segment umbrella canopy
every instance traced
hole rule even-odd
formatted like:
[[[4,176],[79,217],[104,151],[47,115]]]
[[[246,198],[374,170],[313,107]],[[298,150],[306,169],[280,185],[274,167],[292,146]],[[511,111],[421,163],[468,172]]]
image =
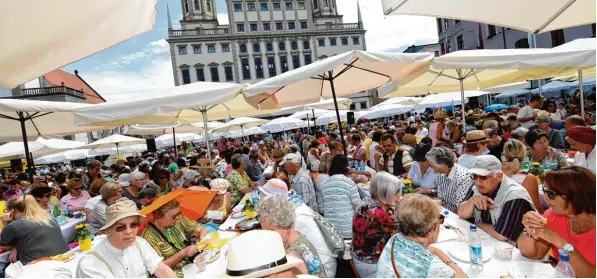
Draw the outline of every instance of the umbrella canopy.
[[[434,94],[426,96],[423,100],[416,105],[416,107],[421,108],[426,108],[441,107],[453,105],[458,105],[462,104],[461,96],[461,92],[450,92],[448,93]],[[465,91],[464,93],[465,99],[464,103],[467,103],[469,97],[476,97],[484,95],[490,93],[485,91]]]
[[[268,122],[268,120],[256,118],[248,117],[240,117],[234,119],[215,129],[212,131],[219,132],[227,132],[237,130],[241,130],[259,126]]]
[[[394,97],[396,98],[391,98],[373,107],[373,108],[388,105],[394,104],[407,105],[414,105],[421,101],[424,98],[418,97]],[[378,92],[382,90],[378,89]]]
[[[38,158],[34,160],[35,164],[49,164],[62,162],[76,160],[84,159],[94,157],[94,156],[90,154],[90,149],[78,149],[76,150],[70,150],[56,153],[43,156]]]
[[[521,95],[531,94],[531,90],[529,89],[522,89],[518,90],[513,90],[507,91],[496,96],[494,97],[497,98],[502,98],[515,97]]]
[[[578,85],[574,83],[566,82],[555,80],[557,81],[552,81],[542,86],[541,87],[542,92],[559,91],[563,90],[567,90],[576,85]],[[539,89],[537,88],[532,90],[531,89],[531,93],[535,94],[539,93]]]
[[[176,144],[179,145],[184,141],[191,142],[198,142],[204,140],[202,139],[204,138],[197,134],[191,133],[178,133],[174,134],[165,134],[160,136],[155,139],[157,148],[158,147],[173,146],[174,144],[174,140],[176,140]]]
[[[495,104],[487,106],[484,109],[485,112],[488,112],[498,110],[508,109],[509,107],[508,105],[502,104]]]
[[[108,137],[99,140],[89,144],[85,145],[85,148],[94,149],[102,149],[115,147],[135,145],[146,143],[144,139],[115,134]]]
[[[153,221],[153,212],[173,200],[176,200],[179,204],[181,213],[183,213],[185,217],[191,220],[197,220],[203,217],[209,205],[217,193],[216,191],[198,191],[185,189],[177,189],[157,198],[153,203],[139,211],[139,213],[146,216],[140,226],[138,231],[138,235],[142,233],[144,227],[151,221]]]
[[[132,37],[153,29],[157,4],[157,0],[133,0],[129,1],[113,0],[90,2],[73,0],[51,1],[19,0],[21,1],[0,1],[0,25],[7,27],[0,30],[0,36],[3,42],[0,46],[0,85],[10,89],[53,70],[113,46]],[[28,16],[22,16],[25,11]],[[49,15],[53,20],[47,20]]]
[[[321,99],[319,102],[296,106],[279,109],[281,110],[273,115],[283,115],[300,111],[314,110],[318,109],[325,110],[335,110],[334,99],[325,100]],[[336,98],[338,109],[348,109],[352,103],[351,99],[345,98]]]
[[[317,109],[313,109],[311,110],[305,110],[296,112],[293,114],[288,117],[290,117],[300,119],[312,118],[315,117],[315,118],[320,116],[326,113],[330,112],[330,110]]]
[[[492,93],[499,93],[511,90],[526,89],[531,87],[531,86],[530,82],[526,81],[522,81],[524,82],[517,82],[503,85],[486,88],[481,89],[485,91]]]
[[[149,125],[135,125],[129,126],[129,129],[126,134],[131,135],[149,135],[158,136],[166,134],[179,133],[203,133],[205,129],[204,128],[203,122],[199,122],[195,123],[183,124],[171,126]],[[224,124],[220,122],[207,122],[208,131],[212,129],[216,128]]]
[[[326,113],[316,119],[317,126],[318,125],[326,125],[331,124],[335,122],[337,122],[337,118],[335,110],[330,112]],[[339,110],[338,112],[340,116],[340,121],[346,121],[347,117],[347,112],[350,112],[347,110]],[[360,118],[361,112],[354,112],[354,115],[355,119]]]
[[[393,81],[401,81],[405,82],[414,78],[426,71],[434,54],[428,53],[379,53],[359,51],[351,51],[320,60],[313,63],[254,84],[244,90],[248,102],[256,107],[265,108],[279,108],[306,104],[320,101],[320,98],[329,99],[352,94],[378,87]]]
[[[548,1],[538,0],[527,0],[523,1],[511,0],[488,0],[484,1],[468,0],[451,1],[435,0],[381,0],[384,14],[389,15],[409,15],[428,16],[440,18],[448,18],[478,22],[517,29],[534,34],[594,23],[596,16],[596,2],[592,0],[579,0],[575,1],[565,0],[552,0]]]
[[[126,153],[142,152],[147,150],[147,145],[145,144],[135,144],[137,145],[132,145],[120,147],[119,148],[115,147],[99,149],[94,149],[89,151],[89,154],[95,156],[111,155],[128,154]]]
[[[403,114],[413,109],[413,106],[409,105],[397,104],[388,104],[386,105],[373,107],[368,111],[364,112],[359,116],[362,118],[369,119],[373,119],[392,116],[396,115]]]
[[[80,148],[86,144],[82,142],[59,139],[46,139],[40,136],[37,140],[28,143],[29,151],[35,156],[43,156],[49,154],[55,153],[62,150],[75,149]],[[23,142],[10,142],[0,146],[0,160],[22,159],[26,158]]]
[[[260,128],[268,132],[279,132],[287,130],[294,129],[303,128],[308,126],[307,122],[297,118],[291,117],[281,117],[273,120],[262,125]]]

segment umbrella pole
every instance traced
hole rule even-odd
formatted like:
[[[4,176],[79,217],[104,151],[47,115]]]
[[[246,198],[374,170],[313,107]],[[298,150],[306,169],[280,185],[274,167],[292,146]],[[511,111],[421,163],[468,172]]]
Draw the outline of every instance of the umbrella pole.
[[[245,138],[243,126],[244,125],[240,125],[241,129],[242,140],[245,141],[246,144],[247,140]]]
[[[314,109],[312,109],[313,119],[313,127],[312,132],[314,135],[317,128],[316,127],[316,120],[314,112]]]
[[[27,121],[23,118],[23,114],[22,112],[18,112],[22,133],[23,141],[27,167],[27,171],[29,174],[29,179],[30,183],[33,183],[33,161],[31,157],[30,156],[28,143],[26,130],[25,125],[25,121]]]
[[[461,109],[462,107],[461,114],[463,127],[467,126],[463,124],[467,123],[466,122],[465,119],[465,107],[464,88],[463,83],[464,77],[461,76],[461,70],[458,70],[457,72],[459,76],[459,79],[458,77],[461,93]],[[464,132],[466,133],[466,128]]]
[[[307,127],[309,131],[310,129],[310,122],[309,115],[307,112],[307,118],[308,126]]]
[[[119,158],[119,143],[116,143],[117,155],[116,159],[117,159],[118,162]]]
[[[344,138],[341,120],[339,112],[338,107],[334,84],[332,71],[329,71],[328,73],[334,104],[338,123],[338,127],[341,140],[342,145],[343,144],[344,154],[345,156],[349,155],[347,153],[347,149]]]
[[[175,127],[172,128],[173,136],[173,140],[174,148],[175,156],[178,157],[178,155],[176,141]]]
[[[208,128],[207,125],[207,117],[205,109],[200,112],[202,113],[204,128],[204,138],[206,143],[207,151],[207,155],[210,163],[214,163],[212,161],[210,148]]]
[[[585,117],[584,106],[584,98],[583,85],[583,81],[582,70],[579,69],[578,72],[578,78],[580,93],[580,100],[581,112],[581,116],[584,120]]]

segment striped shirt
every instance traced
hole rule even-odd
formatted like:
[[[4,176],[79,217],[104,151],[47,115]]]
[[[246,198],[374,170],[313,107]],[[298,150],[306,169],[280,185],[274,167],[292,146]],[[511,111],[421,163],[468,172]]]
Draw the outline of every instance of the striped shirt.
[[[443,201],[442,205],[452,212],[455,212],[459,204],[464,201],[474,183],[470,174],[467,169],[455,163],[448,175],[438,175],[436,181],[438,188],[438,197],[442,199]]]
[[[352,222],[354,215],[355,206],[360,204],[361,200],[359,194],[356,184],[345,176],[340,174],[337,174],[330,177],[328,181],[323,185],[324,217],[330,222],[335,225],[342,234],[345,239],[352,239]]]
[[[199,224],[195,221],[190,220],[180,213],[174,225],[161,232],[156,231],[152,226],[148,225],[143,231],[141,235],[154,249],[164,260],[169,258],[179,252],[187,246],[184,242],[187,237],[194,234]],[[192,259],[185,258],[173,268],[178,277],[183,277],[182,268],[187,264],[191,263]],[[162,233],[167,238],[167,239],[162,238]]]
[[[305,170],[307,169],[300,168],[296,175],[293,178],[291,182],[291,186],[294,191],[302,197],[307,205],[317,213],[319,209],[316,196],[316,193],[312,177],[309,171]]]

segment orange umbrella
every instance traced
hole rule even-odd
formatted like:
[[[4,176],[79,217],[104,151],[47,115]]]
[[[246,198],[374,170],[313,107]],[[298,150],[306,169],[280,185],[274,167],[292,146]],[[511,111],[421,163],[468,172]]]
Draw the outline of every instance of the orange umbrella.
[[[139,213],[146,216],[146,217],[140,225],[138,232],[139,236],[144,228],[148,223],[148,222],[153,220],[153,212],[169,202],[173,200],[177,200],[180,206],[180,209],[184,216],[191,220],[197,220],[202,218],[209,205],[218,191],[199,191],[180,188],[156,199],[153,203],[139,211]]]

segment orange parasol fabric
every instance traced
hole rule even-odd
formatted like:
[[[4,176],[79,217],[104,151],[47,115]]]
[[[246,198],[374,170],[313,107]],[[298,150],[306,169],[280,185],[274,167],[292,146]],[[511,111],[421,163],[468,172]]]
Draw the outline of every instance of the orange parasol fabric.
[[[173,200],[177,200],[180,206],[181,213],[190,220],[197,220],[202,218],[209,205],[218,191],[200,191],[184,189],[180,188],[156,199],[153,203],[139,211],[139,213],[146,216],[140,225],[138,232],[139,236],[149,221],[153,220],[153,212],[169,202]]]

